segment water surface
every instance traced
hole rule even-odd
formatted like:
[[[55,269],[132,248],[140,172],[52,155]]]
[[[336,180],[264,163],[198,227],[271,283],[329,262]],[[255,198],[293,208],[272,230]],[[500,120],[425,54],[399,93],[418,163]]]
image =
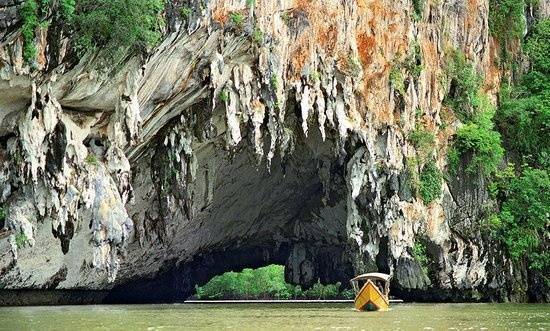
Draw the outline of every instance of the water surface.
[[[173,305],[108,305],[86,306],[20,307],[0,308],[0,330],[156,330],[195,329],[274,330],[287,329],[316,330],[432,330],[550,330],[550,305],[520,304],[395,304],[389,312],[357,312],[348,304],[241,304],[233,305],[225,304],[203,305],[175,304]]]

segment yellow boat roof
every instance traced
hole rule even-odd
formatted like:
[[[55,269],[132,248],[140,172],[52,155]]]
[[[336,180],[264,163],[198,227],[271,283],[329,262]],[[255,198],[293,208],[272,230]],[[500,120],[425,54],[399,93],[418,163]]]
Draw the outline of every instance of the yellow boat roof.
[[[385,274],[383,273],[379,273],[375,272],[377,273],[368,273],[362,274],[351,279],[351,281],[365,280],[368,279],[377,279],[382,280],[388,282],[392,277],[392,275]]]

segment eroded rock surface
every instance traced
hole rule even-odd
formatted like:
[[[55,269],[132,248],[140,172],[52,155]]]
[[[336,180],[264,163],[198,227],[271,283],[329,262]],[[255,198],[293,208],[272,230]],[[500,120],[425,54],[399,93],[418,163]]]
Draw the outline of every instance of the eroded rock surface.
[[[446,58],[454,48],[463,51],[485,78],[485,90],[492,95],[501,78],[494,64],[495,44],[489,36],[487,22],[488,1],[427,1],[420,19],[414,19],[412,2],[367,0],[349,1],[258,1],[250,8],[242,1],[217,1],[197,5],[186,22],[171,13],[164,41],[145,58],[131,58],[113,74],[99,71],[90,54],[74,67],[63,62],[64,49],[57,47],[55,60],[50,57],[46,33],[37,34],[40,56],[33,70],[22,60],[21,39],[15,30],[0,35],[0,202],[8,211],[0,244],[0,286],[4,304],[25,303],[33,296],[44,302],[75,301],[157,301],[182,300],[192,293],[195,286],[222,272],[272,263],[286,264],[286,280],[306,286],[316,282],[346,281],[359,272],[380,271],[394,274],[393,292],[406,299],[447,300],[527,300],[530,294],[525,266],[512,263],[499,246],[481,230],[487,196],[483,177],[462,170],[442,182],[441,197],[426,205],[411,185],[411,160],[422,156],[407,137],[420,123],[435,135],[434,158],[438,168],[445,171],[449,142],[459,122],[441,103],[450,86],[443,78]],[[0,26],[12,26],[18,20],[9,15],[11,7],[0,2]],[[418,262],[413,249],[419,242],[426,248],[427,264]],[[242,27],[232,23],[227,14],[239,10],[246,18]],[[389,80],[391,70],[398,70],[402,81]],[[411,62],[421,70],[415,75],[406,64]],[[261,40],[251,37],[256,29],[263,31]]]

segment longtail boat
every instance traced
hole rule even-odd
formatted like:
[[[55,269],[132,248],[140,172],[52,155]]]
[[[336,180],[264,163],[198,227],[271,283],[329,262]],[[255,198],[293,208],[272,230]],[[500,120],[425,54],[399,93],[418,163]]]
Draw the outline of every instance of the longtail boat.
[[[391,275],[380,273],[367,273],[358,276],[350,280],[352,286],[356,296],[354,303],[357,310],[362,311],[389,310],[389,286]]]

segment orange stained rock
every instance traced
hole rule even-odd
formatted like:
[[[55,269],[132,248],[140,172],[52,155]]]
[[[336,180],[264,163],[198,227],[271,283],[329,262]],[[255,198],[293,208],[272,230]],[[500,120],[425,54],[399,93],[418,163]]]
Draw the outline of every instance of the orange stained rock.
[[[292,52],[290,57],[291,65],[291,71],[293,78],[298,79],[300,78],[302,69],[305,64],[310,58],[310,54],[309,50],[306,46],[302,44],[298,44],[297,48]]]
[[[363,66],[368,66],[372,63],[373,53],[375,50],[375,36],[369,36],[365,33],[359,33],[356,38],[357,40],[357,45],[361,62],[362,62]]]
[[[295,78],[300,77],[304,65],[309,61],[311,56],[318,47],[320,49],[329,56],[333,56],[337,53],[338,39],[338,30],[339,20],[341,17],[342,8],[333,4],[320,1],[302,0],[297,0],[293,10],[293,14],[299,13],[307,16],[309,25],[298,38],[294,43],[291,53],[291,75]]]
[[[467,3],[468,8],[466,12],[465,18],[466,22],[465,23],[465,27],[467,31],[471,30],[471,26],[472,27],[476,25],[476,20],[479,16],[479,1],[477,0],[468,0],[468,5]]]

